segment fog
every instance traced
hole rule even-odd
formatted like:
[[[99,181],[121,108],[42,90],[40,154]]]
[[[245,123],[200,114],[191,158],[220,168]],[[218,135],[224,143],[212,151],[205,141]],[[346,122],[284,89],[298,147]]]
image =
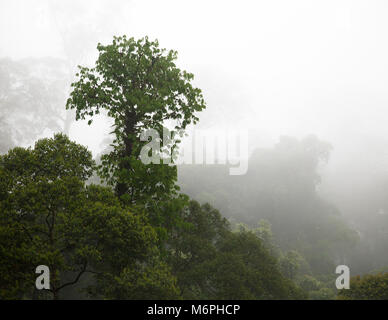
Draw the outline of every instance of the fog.
[[[164,47],[176,49],[179,53],[179,65],[195,74],[197,84],[203,89],[209,108],[201,117],[203,121],[227,125],[238,123],[257,132],[257,143],[274,143],[280,135],[300,136],[313,133],[337,146],[335,153],[344,146],[356,145],[366,138],[372,139],[382,137],[386,134],[385,115],[387,72],[386,58],[388,46],[384,40],[388,23],[385,18],[388,8],[384,1],[331,1],[319,2],[303,1],[241,2],[212,1],[211,5],[204,1],[189,2],[169,1],[161,3],[157,1],[105,2],[101,1],[64,3],[56,1],[1,1],[1,56],[17,58],[54,56],[67,59],[70,55],[83,54],[77,59],[82,62],[88,57],[91,64],[96,54],[96,42],[106,42],[115,34],[127,34],[136,38],[147,35],[151,38],[157,38]],[[90,141],[90,146],[97,151],[96,142]],[[64,37],[73,41],[65,43]],[[74,132],[74,137],[81,134]]]
[[[199,115],[200,120],[198,128],[216,130],[248,129],[250,154],[255,154],[255,150],[273,150],[283,135],[301,140],[310,135],[330,144],[332,148],[328,161],[320,163],[317,169],[322,181],[316,186],[319,196],[336,207],[347,224],[363,234],[364,223],[387,212],[386,188],[388,180],[388,41],[388,3],[382,0],[272,1],[115,1],[2,0],[0,4],[0,57],[18,61],[52,57],[64,62],[63,109],[78,65],[92,66],[97,56],[96,43],[109,43],[114,35],[125,35],[129,37],[158,39],[161,47],[178,50],[177,66],[195,74],[194,84],[202,89],[208,108]],[[69,138],[89,147],[95,157],[104,149],[110,122],[103,116],[90,127],[84,121],[72,122],[68,129]],[[357,270],[364,272],[383,267],[382,263],[366,266],[359,264]],[[46,128],[36,138],[51,136],[54,130]],[[33,139],[19,142],[22,146],[33,145]],[[217,204],[217,195],[203,197]],[[187,187],[186,191],[195,198],[196,192]]]

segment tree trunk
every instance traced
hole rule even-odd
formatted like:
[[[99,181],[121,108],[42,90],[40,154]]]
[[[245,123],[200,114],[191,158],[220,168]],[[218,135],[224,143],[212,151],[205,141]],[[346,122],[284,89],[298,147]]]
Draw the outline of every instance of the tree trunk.
[[[133,139],[135,135],[135,126],[136,122],[134,112],[126,111],[125,115],[124,130],[123,135],[124,133],[123,141],[124,143],[123,158],[128,158],[124,162],[121,158],[119,161],[119,169],[124,170],[129,173],[131,169],[131,165],[128,161],[133,154]],[[128,192],[129,188],[128,183],[118,181],[116,188],[116,193],[119,198]]]

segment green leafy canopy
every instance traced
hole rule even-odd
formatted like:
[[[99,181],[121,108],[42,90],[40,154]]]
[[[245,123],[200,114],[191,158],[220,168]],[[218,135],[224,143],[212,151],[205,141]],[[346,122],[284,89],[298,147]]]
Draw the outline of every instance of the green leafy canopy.
[[[126,197],[132,204],[141,198],[146,194],[150,197],[157,195],[168,194],[176,190],[176,169],[158,165],[144,165],[139,158],[140,151],[146,142],[141,142],[140,135],[144,130],[153,129],[161,133],[167,122],[173,125],[172,134],[183,131],[190,123],[194,124],[199,120],[195,113],[205,108],[205,103],[200,89],[193,87],[191,82],[194,78],[193,74],[181,70],[176,66],[177,52],[172,50],[161,49],[157,40],[151,42],[147,37],[137,40],[123,36],[114,38],[112,43],[108,45],[98,44],[99,56],[93,68],[79,67],[78,80],[72,84],[73,90],[67,103],[67,108],[76,109],[76,119],[88,119],[89,124],[93,122],[93,117],[103,111],[114,120],[113,131],[115,138],[112,145],[113,150],[101,158],[102,162],[100,173],[101,177],[116,187],[117,195]],[[163,178],[156,185],[154,179],[148,180],[152,175]],[[170,147],[175,147],[179,141],[175,140]]]

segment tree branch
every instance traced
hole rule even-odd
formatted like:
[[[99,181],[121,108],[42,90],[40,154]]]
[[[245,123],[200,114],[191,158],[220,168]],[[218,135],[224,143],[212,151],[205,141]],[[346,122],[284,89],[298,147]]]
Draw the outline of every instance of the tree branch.
[[[83,273],[87,272],[86,271],[87,262],[85,262],[82,268],[75,279],[73,281],[66,283],[55,289],[56,293],[57,292],[67,286],[75,284],[78,282]]]

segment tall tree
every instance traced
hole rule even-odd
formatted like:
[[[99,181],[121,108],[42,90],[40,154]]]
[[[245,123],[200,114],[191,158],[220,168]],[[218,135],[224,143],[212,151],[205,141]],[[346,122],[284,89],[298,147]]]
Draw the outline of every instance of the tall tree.
[[[169,195],[176,191],[176,168],[166,165],[144,164],[139,159],[140,152],[145,143],[140,140],[140,136],[143,131],[149,129],[157,130],[161,134],[168,121],[173,134],[184,129],[191,123],[196,123],[198,119],[194,112],[204,110],[205,104],[201,90],[192,86],[193,74],[181,70],[176,66],[177,52],[159,48],[159,41],[150,41],[147,37],[137,40],[124,36],[114,38],[112,44],[106,45],[98,44],[99,55],[94,68],[81,67],[78,76],[78,81],[72,84],[73,90],[67,103],[67,108],[76,109],[76,120],[90,118],[87,123],[91,124],[94,116],[105,110],[114,121],[113,130],[115,137],[112,151],[102,157],[101,175],[111,184],[115,186],[117,195],[129,203],[137,203],[146,199],[154,199]],[[170,141],[170,147],[175,148],[179,140]]]

